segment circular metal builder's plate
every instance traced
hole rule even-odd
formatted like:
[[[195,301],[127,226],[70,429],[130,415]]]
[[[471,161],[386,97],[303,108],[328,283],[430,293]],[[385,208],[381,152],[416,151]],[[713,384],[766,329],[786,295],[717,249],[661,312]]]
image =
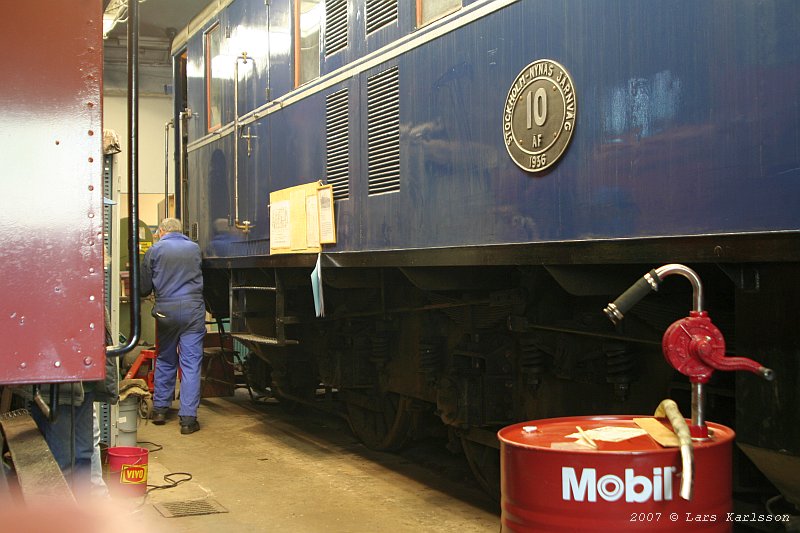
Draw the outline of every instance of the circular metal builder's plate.
[[[540,172],[552,166],[563,154],[570,142],[575,126],[575,119],[577,111],[577,102],[572,78],[563,66],[552,60],[542,59],[534,62],[524,68],[515,79],[509,91],[503,111],[503,129],[504,143],[510,156],[519,167],[529,172]]]

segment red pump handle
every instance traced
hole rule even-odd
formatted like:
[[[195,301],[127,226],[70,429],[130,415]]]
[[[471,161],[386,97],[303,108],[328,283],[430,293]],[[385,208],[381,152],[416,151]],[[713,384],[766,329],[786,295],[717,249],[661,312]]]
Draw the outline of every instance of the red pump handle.
[[[662,346],[666,360],[677,370],[688,377],[695,383],[706,383],[710,378],[714,370],[732,371],[743,370],[756,374],[767,380],[774,380],[774,372],[754,360],[744,357],[725,357],[725,340],[705,311],[691,311],[690,316],[677,321],[668,328],[663,337]]]

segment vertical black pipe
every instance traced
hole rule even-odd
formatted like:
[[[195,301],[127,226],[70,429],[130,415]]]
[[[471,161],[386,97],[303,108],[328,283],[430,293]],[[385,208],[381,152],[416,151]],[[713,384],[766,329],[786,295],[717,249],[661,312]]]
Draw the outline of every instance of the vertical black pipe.
[[[169,174],[168,170],[169,164],[169,133],[170,127],[174,122],[171,120],[165,123],[165,154],[164,152],[165,161],[164,202],[165,204],[164,209],[163,218],[169,218],[170,214],[169,213]]]
[[[139,292],[140,288],[139,270],[138,185],[138,107],[139,85],[138,52],[139,24],[139,0],[128,0],[127,66],[128,70],[128,171],[127,175],[128,189],[128,242],[130,293],[130,335],[125,346],[107,347],[107,356],[119,356],[129,351],[138,344],[141,332],[141,308]]]
[[[181,53],[173,53],[172,60],[173,84],[173,98],[174,170],[174,217],[180,218],[185,225],[182,215],[182,205],[183,201],[182,192],[183,137],[182,139],[183,129],[181,126],[182,116],[182,112],[186,106],[183,96],[184,87],[183,85],[184,81]]]

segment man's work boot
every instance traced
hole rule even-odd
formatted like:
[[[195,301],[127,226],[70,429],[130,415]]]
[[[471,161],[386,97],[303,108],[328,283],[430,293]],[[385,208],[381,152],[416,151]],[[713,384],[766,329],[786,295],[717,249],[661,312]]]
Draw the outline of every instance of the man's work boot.
[[[190,434],[199,431],[200,427],[196,417],[192,416],[180,416],[181,434]]]
[[[165,424],[167,411],[166,409],[160,409],[154,408],[151,414],[151,420],[153,424],[157,425],[161,425]]]

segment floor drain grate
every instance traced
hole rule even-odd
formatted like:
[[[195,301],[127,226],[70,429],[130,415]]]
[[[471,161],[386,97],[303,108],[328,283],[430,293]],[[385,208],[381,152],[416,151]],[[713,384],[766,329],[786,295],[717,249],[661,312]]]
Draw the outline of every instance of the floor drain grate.
[[[229,511],[213,499],[203,499],[201,500],[194,500],[167,502],[153,504],[156,509],[165,517],[169,518],[220,513],[226,513]]]

